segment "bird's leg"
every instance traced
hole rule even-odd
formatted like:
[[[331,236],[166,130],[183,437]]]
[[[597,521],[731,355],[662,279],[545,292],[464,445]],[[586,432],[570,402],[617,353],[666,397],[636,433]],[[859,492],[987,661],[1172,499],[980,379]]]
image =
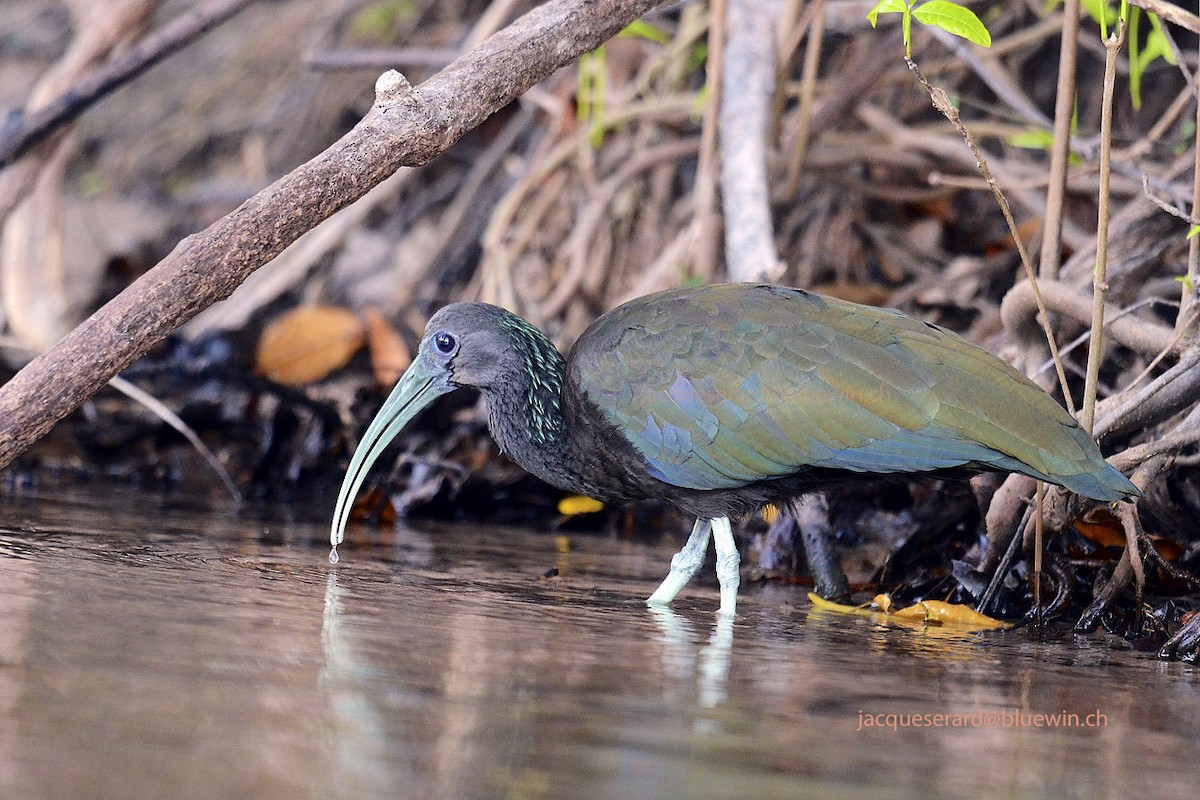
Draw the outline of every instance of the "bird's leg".
[[[807,566],[814,580],[814,590],[821,597],[829,600],[844,601],[850,597],[849,585],[834,545],[834,532],[829,519],[828,501],[823,493],[816,492],[804,496],[792,504],[792,512],[801,534]]]
[[[695,523],[691,534],[687,542],[681,550],[672,557],[670,573],[646,601],[648,605],[669,605],[703,564],[713,526],[713,520],[698,518]]]
[[[736,609],[737,593],[740,582],[740,559],[728,517],[720,517],[711,520],[716,557],[716,572],[720,587],[721,603],[718,613],[722,615],[734,616]]]

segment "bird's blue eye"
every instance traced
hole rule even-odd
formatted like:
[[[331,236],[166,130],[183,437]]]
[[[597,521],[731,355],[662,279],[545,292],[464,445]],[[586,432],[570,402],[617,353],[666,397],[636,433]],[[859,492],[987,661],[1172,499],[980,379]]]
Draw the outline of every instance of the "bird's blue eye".
[[[434,335],[433,341],[436,348],[441,354],[449,354],[453,352],[457,345],[456,337],[444,332],[440,332]]]

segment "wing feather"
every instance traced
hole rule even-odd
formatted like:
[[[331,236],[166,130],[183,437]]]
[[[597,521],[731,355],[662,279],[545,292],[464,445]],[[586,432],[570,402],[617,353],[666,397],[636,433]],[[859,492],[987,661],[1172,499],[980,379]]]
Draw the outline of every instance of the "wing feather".
[[[641,453],[654,476],[673,485],[697,489],[727,489],[819,466],[865,472],[912,472],[972,465],[1054,474],[1087,462],[1089,455],[1073,421],[1062,408],[1013,369],[956,335],[893,311],[861,306],[775,286],[730,285],[670,291],[628,303],[601,318],[581,336],[569,360],[572,378],[586,395]]]

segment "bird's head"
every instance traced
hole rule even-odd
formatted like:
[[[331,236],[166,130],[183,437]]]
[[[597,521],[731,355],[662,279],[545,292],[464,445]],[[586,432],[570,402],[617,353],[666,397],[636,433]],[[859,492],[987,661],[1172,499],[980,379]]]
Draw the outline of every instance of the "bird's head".
[[[352,457],[338,497],[331,532],[331,543],[336,547],[342,540],[353,502],[370,468],[390,443],[413,418],[438,397],[461,387],[474,387],[486,393],[533,372],[540,372],[541,360],[562,360],[545,336],[524,320],[498,307],[481,303],[455,303],[440,310],[429,320],[416,357],[396,385],[368,428]],[[548,370],[547,374],[558,375],[562,370]]]
[[[458,387],[471,387],[486,391],[501,385],[515,372],[523,369],[522,346],[513,336],[514,328],[534,329],[518,317],[498,307],[482,303],[456,303],[440,309],[428,322],[418,355],[410,371],[417,370],[433,378],[435,382],[445,381],[446,392]]]

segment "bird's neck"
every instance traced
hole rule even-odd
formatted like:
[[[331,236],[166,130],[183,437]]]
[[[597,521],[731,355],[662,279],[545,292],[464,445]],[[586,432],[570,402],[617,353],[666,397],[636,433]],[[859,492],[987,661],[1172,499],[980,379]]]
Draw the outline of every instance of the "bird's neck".
[[[490,430],[499,447],[522,468],[559,489],[608,502],[619,502],[644,496],[641,485],[649,474],[637,472],[641,458],[615,428],[605,422],[599,410],[589,405],[576,384],[569,379],[566,361],[544,334],[517,317],[508,323],[518,357],[517,368],[508,373],[503,384],[488,387],[484,392]],[[611,463],[626,463],[629,469],[612,473]]]
[[[563,409],[563,388],[565,377],[565,361],[559,352],[544,334],[523,320],[514,317],[506,321],[519,361],[518,366],[502,385],[489,387],[484,393],[490,430],[501,449],[526,470],[552,483],[560,484],[547,471],[547,465],[560,463],[565,447],[565,429]]]
[[[605,502],[617,502],[644,497],[644,485],[650,475],[639,468],[642,458],[615,427],[605,421],[600,410],[590,405],[576,382],[568,376],[567,363],[545,335],[517,317],[509,325],[518,358],[517,368],[509,371],[503,384],[490,386],[484,390],[490,432],[502,450],[527,472],[566,492],[583,494]],[[613,463],[626,465],[613,473]]]

